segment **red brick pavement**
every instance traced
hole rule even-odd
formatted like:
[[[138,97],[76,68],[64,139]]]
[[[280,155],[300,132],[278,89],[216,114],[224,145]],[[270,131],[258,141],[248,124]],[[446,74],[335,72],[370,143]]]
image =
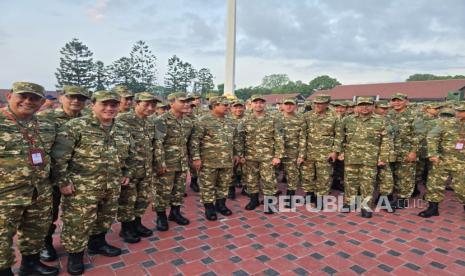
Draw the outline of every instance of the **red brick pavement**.
[[[394,214],[376,213],[372,219],[363,219],[356,213],[347,214],[322,212],[312,213],[300,208],[298,212],[264,215],[262,210],[246,211],[243,208],[248,199],[238,194],[238,199],[227,203],[234,213],[231,217],[221,217],[217,222],[207,222],[203,215],[203,209],[198,200],[198,196],[189,191],[183,212],[191,221],[190,225],[183,227],[170,222],[170,232],[159,232],[137,244],[123,244],[118,236],[120,225],[115,223],[107,239],[113,244],[124,248],[123,255],[112,258],[97,256],[86,256],[86,275],[290,275],[326,274],[349,275],[361,274],[374,275],[465,275],[465,212],[451,192],[447,192],[447,200],[440,205],[441,216],[423,220],[417,216],[420,208],[401,210]],[[61,257],[58,263],[62,269],[62,275],[66,275],[66,257],[57,232],[54,242]],[[149,209],[143,219],[143,223],[151,228],[155,228],[153,212]]]

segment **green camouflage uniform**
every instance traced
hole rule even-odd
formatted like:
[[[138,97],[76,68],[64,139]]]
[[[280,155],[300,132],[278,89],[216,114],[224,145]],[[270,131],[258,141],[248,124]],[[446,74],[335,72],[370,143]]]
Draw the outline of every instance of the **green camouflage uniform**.
[[[76,189],[72,196],[63,197],[62,208],[62,215],[63,227],[61,235],[61,241],[66,251],[70,253],[75,253],[83,251],[87,245],[89,236],[105,233],[109,230],[117,214],[122,178],[127,177],[131,178],[135,174],[133,164],[134,144],[127,125],[115,119],[111,127],[102,127],[99,120],[93,115],[70,120],[60,128],[52,153],[55,163],[54,171],[59,187],[65,187],[72,183]]]
[[[187,147],[192,131],[192,121],[184,117],[176,118],[170,110],[155,120],[156,129],[159,134],[158,140],[155,145],[155,152],[161,153],[155,156],[155,167],[160,168],[165,167],[168,171],[162,175],[158,176],[155,182],[156,188],[156,195],[154,209],[158,212],[165,211],[168,206],[181,206],[183,203],[183,198],[185,191],[185,180],[189,169],[188,160],[188,151]]]
[[[33,138],[33,146],[26,140],[22,134],[19,126],[4,113],[12,114],[8,107],[4,107],[0,113],[0,238],[0,269],[7,269],[15,263],[15,256],[12,248],[14,235],[18,233],[18,248],[22,255],[28,256],[39,253],[51,221],[52,189],[49,179],[49,173],[51,164],[50,153],[56,134],[55,124],[43,118],[34,117],[28,122],[17,121]],[[13,84],[13,93],[33,93],[44,97],[43,88],[35,84],[22,82]],[[29,163],[29,148],[37,148],[45,151],[44,166],[34,166]]]
[[[458,142],[465,143],[465,122],[454,118],[443,118],[437,120],[437,124],[428,134],[428,157],[440,157],[439,165],[433,163],[428,180],[427,191],[425,198],[428,202],[441,202],[444,198],[444,191],[447,180],[450,176],[452,180],[451,185],[461,203],[465,205],[465,149],[456,149]],[[461,108],[465,112],[465,103]]]
[[[149,204],[149,199],[152,194],[153,188],[153,159],[154,153],[155,127],[152,120],[144,119],[137,116],[134,110],[118,115],[117,119],[129,126],[129,130],[135,144],[135,156],[132,166],[135,166],[135,173],[129,185],[121,187],[121,194],[119,199],[118,220],[122,222],[132,221],[137,217],[142,217]]]
[[[244,149],[242,155],[246,161],[245,165],[243,166],[244,180],[248,193],[251,194],[259,193],[259,184],[261,180],[263,187],[263,195],[268,196],[276,195],[277,187],[274,168],[272,164],[272,159],[277,158],[282,159],[284,152],[284,147],[282,135],[282,129],[278,120],[277,120],[267,113],[262,117],[257,117],[252,113],[246,115],[239,124],[238,128],[240,139]]]
[[[284,174],[287,180],[287,189],[292,191],[296,191],[300,182],[300,170],[297,164],[297,160],[299,156],[299,153],[304,151],[300,147],[305,144],[305,128],[303,127],[305,123],[302,115],[298,114],[291,116],[286,117],[283,113],[280,118],[283,129],[284,153],[282,161],[283,168]]]
[[[333,165],[328,160],[328,156],[333,150],[334,142],[338,120],[337,116],[331,111],[328,108],[322,115],[318,114],[314,111],[307,112],[304,116],[305,124],[304,126],[306,135],[305,144],[301,147],[306,149],[301,153],[299,157],[305,159],[301,169],[302,179],[302,187],[305,192],[314,192],[318,196],[323,196],[329,194],[331,185],[331,181],[333,169]]]
[[[243,168],[242,164],[238,164],[233,167],[233,171],[232,180],[230,185],[233,186],[235,185],[235,181],[236,181],[240,180],[243,173]],[[231,115],[231,121],[234,128],[237,129],[239,123],[244,117],[245,116],[237,117]]]
[[[234,150],[234,145],[238,144],[236,131],[230,119],[217,117],[211,114],[208,114],[200,118],[195,124],[191,145],[192,160],[202,160],[202,165],[199,174],[200,198],[202,204],[213,203],[217,200],[226,198],[231,180],[233,164],[233,155],[237,155],[237,151]]]
[[[363,200],[369,198],[368,203],[370,205],[373,194],[376,181],[378,161],[381,161],[387,164],[389,157],[389,145],[386,138],[387,134],[385,127],[385,119],[375,114],[364,116],[355,114],[345,117],[342,121],[336,137],[336,151],[344,154],[344,163],[345,167],[344,176],[344,203],[349,204],[354,201],[355,196],[360,194]],[[371,98],[359,97],[356,103],[373,103]]]
[[[416,115],[409,107],[402,112],[398,112],[391,110],[386,117],[386,119],[389,125],[388,129],[393,140],[394,152],[394,162],[392,162],[392,169],[394,177],[394,186],[396,195],[400,198],[410,198],[415,185],[415,178],[416,162],[408,162],[406,159],[409,152],[418,152],[419,142],[419,136],[417,135],[416,124]]]

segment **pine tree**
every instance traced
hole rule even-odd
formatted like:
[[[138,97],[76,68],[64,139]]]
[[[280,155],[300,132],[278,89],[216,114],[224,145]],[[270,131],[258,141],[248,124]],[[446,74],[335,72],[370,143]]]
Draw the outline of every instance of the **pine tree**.
[[[135,71],[132,63],[130,58],[126,57],[122,57],[111,64],[108,68],[109,73],[110,77],[110,83],[114,85],[121,84],[127,85],[129,87],[136,82],[135,75]]]
[[[194,86],[195,86],[195,92],[198,92],[204,95],[211,91],[214,87],[213,76],[209,69],[205,68],[201,68],[197,73],[197,79]]]
[[[156,76],[157,72],[156,67],[156,62],[157,58],[151,51],[144,41],[140,40],[135,43],[130,54],[130,58],[132,63],[132,67],[134,72],[134,77],[135,83],[132,84],[133,87],[131,87],[133,91],[138,92],[150,90],[156,85]]]
[[[168,68],[165,79],[165,86],[167,91],[171,93],[172,92],[179,91],[180,87],[181,78],[180,74],[182,62],[175,54],[174,56],[168,59]]]
[[[59,66],[55,75],[58,83],[57,87],[61,87],[65,85],[73,85],[82,86],[90,89],[93,85],[95,77],[93,72],[94,66],[92,58],[93,54],[86,45],[79,41],[79,40],[75,38],[70,42],[66,43],[64,47],[60,51],[61,56]]]
[[[96,91],[101,90],[105,90],[108,83],[108,76],[107,69],[102,61],[96,61],[94,64],[94,71],[95,81],[93,86],[95,90]]]

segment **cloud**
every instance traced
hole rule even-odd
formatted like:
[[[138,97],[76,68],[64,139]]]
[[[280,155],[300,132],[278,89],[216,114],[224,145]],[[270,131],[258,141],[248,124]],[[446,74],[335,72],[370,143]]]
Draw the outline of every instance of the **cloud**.
[[[96,21],[100,21],[104,19],[105,18],[105,14],[107,10],[110,0],[95,0],[95,3],[87,8],[86,11],[87,15],[93,20]]]

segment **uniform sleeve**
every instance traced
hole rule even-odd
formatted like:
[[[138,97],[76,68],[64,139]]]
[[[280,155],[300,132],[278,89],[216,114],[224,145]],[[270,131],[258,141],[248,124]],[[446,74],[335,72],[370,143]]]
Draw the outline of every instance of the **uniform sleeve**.
[[[381,138],[380,145],[380,153],[378,159],[379,163],[380,162],[388,163],[390,155],[391,147],[390,141],[387,128],[386,125],[386,121],[382,119],[382,130],[380,134],[380,140]]]
[[[124,163],[122,171],[123,171],[123,176],[127,177],[131,179],[136,175],[137,168],[137,164],[136,155],[136,153],[137,155],[135,142],[132,136],[128,131],[127,139],[129,140],[129,144],[128,151],[126,158],[124,159]]]
[[[52,161],[52,175],[53,175],[55,184],[60,187],[65,187],[72,183],[69,177],[68,173],[68,169],[69,163],[73,157],[74,149],[80,139],[80,135],[77,127],[70,124],[66,123],[59,128],[51,153]]]
[[[201,121],[198,120],[194,122],[193,132],[190,140],[189,147],[189,151],[191,155],[191,159],[194,160],[200,160],[200,145],[205,133],[205,128]]]
[[[305,118],[303,117],[301,121],[301,125],[299,137],[298,154],[298,158],[303,159],[305,158],[306,153],[307,135],[307,126]]]
[[[432,130],[428,132],[427,137],[427,157],[440,157],[439,146],[442,139],[442,135],[443,131],[442,124],[438,121],[436,125],[432,129]]]
[[[164,142],[166,137],[167,130],[165,121],[161,119],[157,119],[153,122],[155,123],[154,156],[154,164],[155,168],[161,168],[166,167],[165,158]]]
[[[284,155],[284,151],[285,149],[284,145],[283,130],[282,122],[280,120],[275,118],[274,121],[274,158],[277,158],[282,159]]]
[[[245,134],[244,119],[241,119],[237,125],[236,130],[236,135],[235,140],[236,138],[235,144],[237,157],[238,156],[242,158],[245,156]]]
[[[333,148],[333,152],[342,153],[344,152],[345,129],[345,124],[346,120],[348,117],[344,118],[339,118],[336,120],[335,127],[335,136]]]
[[[422,137],[421,133],[424,132],[424,128],[425,128],[423,120],[420,116],[419,116],[415,118],[412,124],[412,134],[413,134],[411,138],[412,147],[411,152],[418,152],[420,147],[420,144]]]

